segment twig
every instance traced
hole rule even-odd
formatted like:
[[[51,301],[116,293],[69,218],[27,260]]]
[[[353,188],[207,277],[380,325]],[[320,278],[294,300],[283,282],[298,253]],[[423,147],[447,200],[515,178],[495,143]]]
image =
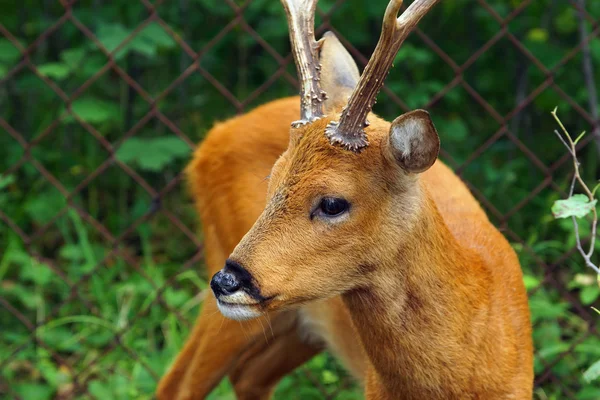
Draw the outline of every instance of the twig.
[[[564,134],[564,138],[556,129],[555,133],[567,149],[573,158],[574,174],[572,182],[570,187],[569,196],[573,195],[576,182],[579,183],[590,202],[594,202],[594,196],[595,188],[592,192],[581,177],[579,168],[580,164],[577,158],[576,145],[585,132],[583,133],[574,141],[557,115],[556,107],[551,113]],[[592,209],[593,220],[592,221],[592,229],[590,246],[587,252],[583,249],[579,232],[579,228],[577,220],[575,216],[572,217],[575,233],[577,248],[581,255],[582,255],[587,266],[593,269],[596,273],[600,274],[600,268],[591,261],[591,257],[593,254],[595,245],[598,217],[595,205]]]
[[[557,130],[554,131],[557,136],[565,146],[569,152],[574,158],[575,156],[575,155],[572,151],[569,144],[563,139],[559,131]]]

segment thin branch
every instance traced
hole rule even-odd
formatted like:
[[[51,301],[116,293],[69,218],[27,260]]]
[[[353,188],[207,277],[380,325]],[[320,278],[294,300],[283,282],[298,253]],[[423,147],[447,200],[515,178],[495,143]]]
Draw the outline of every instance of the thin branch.
[[[587,257],[590,258],[593,253],[595,245],[596,236],[597,224],[597,219],[594,219],[592,225],[592,230],[591,239],[590,248],[587,254]]]
[[[592,192],[581,177],[579,168],[580,164],[577,158],[576,147],[576,143],[583,135],[583,133],[574,141],[557,115],[556,107],[551,113],[564,134],[564,137],[555,129],[556,134],[572,156],[573,161],[574,173],[573,179],[570,187],[569,196],[573,195],[576,181],[580,185],[590,202],[594,202],[595,188]],[[578,220],[573,215],[572,219],[575,233],[577,248],[581,255],[582,255],[587,266],[593,269],[596,273],[600,274],[600,269],[591,260],[594,251],[596,238],[598,216],[595,205],[592,209],[593,220],[592,218],[592,230],[589,250],[586,252],[583,248],[579,232]]]
[[[584,251],[580,238],[579,231],[579,227],[577,221],[575,217],[572,217],[572,218],[574,225],[574,229],[576,238],[576,242],[577,248],[581,255],[582,255],[587,266],[591,268],[598,274],[600,274],[600,268],[598,268],[595,264],[591,262],[590,256]]]
[[[577,182],[575,173],[571,182],[569,194],[569,197],[573,196],[574,192],[575,184]]]
[[[572,156],[575,156],[575,154],[573,154],[569,145],[563,138],[559,131],[555,130],[554,131],[554,132],[561,141],[565,146],[569,152]]]

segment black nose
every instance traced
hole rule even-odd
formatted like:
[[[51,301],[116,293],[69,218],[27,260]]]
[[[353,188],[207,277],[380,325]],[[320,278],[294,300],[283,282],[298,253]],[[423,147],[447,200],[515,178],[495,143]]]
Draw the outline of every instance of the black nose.
[[[245,292],[256,299],[261,301],[265,299],[260,293],[259,289],[253,282],[252,276],[250,274],[242,265],[235,261],[228,259],[225,264],[225,267],[214,275],[211,281],[211,287],[217,299],[221,295],[229,295],[241,290]]]
[[[233,293],[240,289],[241,285],[241,282],[238,278],[233,272],[227,271],[225,269],[216,273],[213,277],[210,284],[212,289],[216,296],[221,295],[228,295]]]

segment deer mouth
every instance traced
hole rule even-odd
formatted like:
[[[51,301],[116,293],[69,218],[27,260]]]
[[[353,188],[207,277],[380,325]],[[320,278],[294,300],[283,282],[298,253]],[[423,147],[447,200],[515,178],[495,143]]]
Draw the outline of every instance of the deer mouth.
[[[216,296],[218,301],[227,305],[244,305],[249,306],[258,305],[264,300],[261,298],[257,298],[251,294],[243,290],[242,290],[229,294],[220,294]]]
[[[256,318],[264,314],[269,303],[275,296],[257,298],[246,292],[242,291],[227,295],[221,295],[217,296],[217,306],[223,315],[228,318],[236,320],[246,320]]]
[[[230,319],[241,321],[246,320],[257,318],[263,314],[258,304],[250,304],[234,303],[226,302],[221,300],[217,300],[217,305],[222,315]]]

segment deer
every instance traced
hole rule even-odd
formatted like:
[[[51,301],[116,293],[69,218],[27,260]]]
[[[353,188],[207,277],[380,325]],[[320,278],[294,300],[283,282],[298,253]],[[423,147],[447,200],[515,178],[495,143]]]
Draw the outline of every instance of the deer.
[[[407,36],[439,0],[414,0],[401,14],[402,0],[391,0],[385,10],[380,38],[362,76],[349,53],[331,31],[316,42],[314,35],[314,16],[317,0],[281,0],[287,15],[292,50],[300,83],[300,96],[277,100],[215,126],[206,136],[186,170],[193,199],[201,219],[206,261],[213,296],[208,296],[186,344],[157,387],[158,399],[203,399],[227,374],[239,399],[270,399],[278,380],[326,348],[361,382],[366,399],[531,399],[533,387],[533,350],[528,302],[519,261],[508,241],[492,223],[462,180],[438,159],[440,139],[428,111],[412,110],[387,123],[371,111],[396,54]]]

